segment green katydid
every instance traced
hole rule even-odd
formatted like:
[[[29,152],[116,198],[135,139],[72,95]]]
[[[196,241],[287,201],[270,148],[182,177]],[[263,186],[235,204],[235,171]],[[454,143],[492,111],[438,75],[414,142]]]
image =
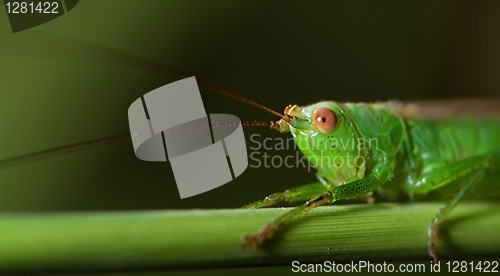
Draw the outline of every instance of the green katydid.
[[[434,103],[420,103],[406,104],[395,102],[364,104],[321,102],[303,107],[291,105],[281,114],[249,98],[202,80],[199,87],[251,104],[281,117],[278,122],[244,122],[243,125],[268,126],[281,132],[290,132],[302,153],[316,169],[319,182],[276,193],[244,207],[255,208],[272,206],[282,202],[291,203],[306,202],[271,222],[260,231],[245,238],[244,245],[248,248],[256,248],[273,236],[280,227],[312,208],[346,199],[365,197],[375,191],[381,191],[385,194],[395,196],[399,194],[426,194],[441,187],[458,184],[458,191],[436,216],[429,227],[429,254],[437,259],[436,245],[439,224],[472,187],[481,181],[486,173],[500,168],[500,120],[493,114],[498,112],[499,101],[475,102],[472,106],[481,106],[481,110],[472,109],[472,113],[481,111],[485,114],[475,114],[475,118],[458,119],[454,112],[460,111],[458,115],[470,114],[471,101],[444,102],[431,107]],[[0,167],[26,162],[49,156],[129,139],[130,134],[66,146],[0,161]],[[368,147],[358,146],[364,141],[376,141]],[[350,147],[338,147],[349,143]]]
[[[405,104],[396,102],[365,104],[322,102],[302,107],[295,105],[285,108],[285,118],[277,122],[275,128],[283,132],[291,132],[298,147],[317,170],[318,183],[307,185],[271,195],[262,200],[249,204],[246,208],[257,208],[271,206],[281,202],[306,202],[273,221],[257,233],[246,237],[245,246],[254,248],[273,236],[281,226],[311,208],[341,200],[362,197],[377,190],[395,196],[402,193],[409,194],[426,194],[447,185],[459,184],[457,191],[448,202],[434,218],[429,228],[429,254],[437,260],[436,244],[439,224],[472,187],[481,181],[484,175],[500,168],[500,121],[497,117],[499,102],[457,101],[435,103],[419,103]],[[457,118],[467,113],[477,118]],[[471,105],[481,106],[483,110],[471,109]],[[482,115],[488,112],[491,118],[486,118]],[[357,145],[369,142],[369,147]],[[341,147],[337,145],[352,145],[349,147]]]

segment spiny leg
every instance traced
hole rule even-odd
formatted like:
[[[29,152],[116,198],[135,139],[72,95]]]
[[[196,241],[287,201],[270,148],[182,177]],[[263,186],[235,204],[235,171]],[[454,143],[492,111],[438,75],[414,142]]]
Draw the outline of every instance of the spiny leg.
[[[252,249],[256,248],[266,241],[273,237],[277,230],[283,225],[292,221],[304,213],[315,207],[334,202],[339,200],[359,197],[376,189],[376,188],[387,180],[389,173],[387,168],[382,167],[371,175],[363,179],[357,180],[340,186],[334,187],[300,206],[295,208],[279,217],[255,234],[245,236],[245,242],[244,247]]]
[[[328,189],[322,183],[318,182],[309,184],[290,189],[280,193],[275,193],[268,196],[261,200],[253,202],[249,204],[242,207],[243,208],[260,208],[273,206],[280,203],[284,202],[289,203],[299,202],[303,202],[309,199],[314,198],[324,193]]]
[[[315,207],[323,205],[328,203],[332,201],[331,193],[327,191],[320,196],[315,198],[296,208],[286,213],[270,223],[256,234],[246,236],[245,241],[244,248],[256,249],[260,245],[266,240],[272,238],[279,227],[297,217],[303,213]]]
[[[486,170],[491,166],[492,154],[483,154],[485,155],[474,156],[449,164],[438,167],[427,173],[412,185],[405,188],[410,192],[419,193],[426,193],[430,191],[444,186],[458,180],[465,180],[465,183],[449,201],[438,213],[433,219],[429,228],[428,252],[436,263],[438,259],[437,252],[437,245],[439,228],[439,224],[444,220],[446,216],[470,190],[474,184],[479,183],[483,177]]]
[[[473,174],[473,175],[466,183],[447,203],[443,208],[441,208],[437,215],[434,217],[428,230],[429,237],[428,244],[428,251],[429,255],[433,258],[434,262],[438,261],[437,249],[437,245],[439,228],[440,223],[445,217],[458,203],[467,193],[473,185],[481,181],[481,180],[484,175],[484,170],[480,170]]]

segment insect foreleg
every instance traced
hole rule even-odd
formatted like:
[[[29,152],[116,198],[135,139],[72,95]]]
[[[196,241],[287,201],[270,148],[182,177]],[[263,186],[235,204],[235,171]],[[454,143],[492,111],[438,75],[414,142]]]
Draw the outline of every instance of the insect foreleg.
[[[500,158],[500,152],[490,153],[471,157],[449,164],[437,167],[423,176],[414,183],[406,187],[407,191],[415,193],[425,193],[459,180],[464,180],[463,185],[458,191],[433,219],[429,228],[429,235],[428,248],[429,254],[437,263],[437,245],[439,225],[445,218],[446,216],[471,189],[476,184],[480,182],[488,168],[492,166],[493,160]]]
[[[265,227],[255,234],[245,236],[245,242],[244,247],[246,248],[255,249],[259,246],[265,241],[273,237],[276,231],[283,225],[291,221],[299,216],[303,213],[317,206],[320,206],[332,202],[332,198],[330,192],[326,191],[320,196],[308,201],[304,204],[300,206],[295,208],[274,220]]]
[[[286,190],[287,191],[272,194],[259,201],[256,201],[242,207],[243,208],[260,208],[273,206],[283,202],[288,203],[303,202],[309,199],[317,197],[326,191],[326,186],[319,182],[313,183]]]
[[[348,199],[362,196],[369,192],[373,191],[384,182],[386,182],[388,177],[391,173],[389,168],[384,166],[379,166],[373,173],[365,178],[338,186],[334,186],[324,192],[319,196],[312,199],[300,206],[295,208],[279,217],[255,234],[246,236],[245,239],[245,248],[256,248],[264,242],[272,237],[281,226],[292,221],[304,213],[315,207],[335,202],[336,201],[344,199]]]

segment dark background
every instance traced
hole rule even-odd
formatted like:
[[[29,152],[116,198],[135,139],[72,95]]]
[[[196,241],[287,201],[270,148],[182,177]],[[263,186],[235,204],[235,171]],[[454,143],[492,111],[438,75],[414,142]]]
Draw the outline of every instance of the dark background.
[[[128,132],[127,109],[133,101],[148,91],[178,79],[170,74],[168,68],[211,80],[281,111],[290,103],[304,104],[324,99],[340,101],[384,101],[390,99],[420,99],[499,96],[500,92],[500,1],[194,1],[84,0],[64,16],[26,31],[12,33],[4,8],[0,9],[0,159],[36,151]],[[238,179],[210,192],[183,200],[179,198],[169,164],[139,161],[135,156],[130,141],[59,156],[0,171],[0,211],[118,210],[237,207],[276,191],[314,181],[314,173],[303,169],[248,168]],[[243,120],[277,120],[275,116],[239,102],[202,92],[207,112],[235,114]],[[246,134],[257,133],[271,137],[286,137],[267,129],[245,128]]]

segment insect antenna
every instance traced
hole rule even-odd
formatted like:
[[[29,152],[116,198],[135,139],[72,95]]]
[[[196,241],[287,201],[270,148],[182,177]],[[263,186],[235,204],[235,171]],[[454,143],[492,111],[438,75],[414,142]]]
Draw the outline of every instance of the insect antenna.
[[[19,165],[47,158],[59,155],[78,151],[129,140],[131,140],[130,133],[87,141],[58,147],[44,150],[27,154],[6,159],[0,161],[0,169]],[[241,95],[236,92],[206,81],[200,81],[200,87],[201,87],[215,93],[235,99],[242,102],[256,107],[271,113],[285,119],[289,119],[284,115],[260,103],[245,96]],[[272,129],[279,130],[280,126],[276,122],[270,121],[243,121],[239,123],[240,125],[254,127],[269,127]],[[229,124],[223,125],[213,125],[213,127],[219,127],[230,126],[230,124],[236,124],[236,122],[229,122]],[[173,131],[180,131],[176,127],[170,130]]]
[[[283,113],[278,112],[271,108],[248,97],[242,95],[234,91],[218,85],[212,83],[205,80],[199,80],[198,82],[201,88],[226,97],[232,98],[238,101],[251,105],[268,112],[282,118],[286,117]]]
[[[255,127],[253,126],[260,127],[269,127],[276,130],[279,130],[280,128],[279,124],[273,121],[243,121],[240,123],[244,126],[248,126]]]
[[[130,134],[126,134],[109,137],[88,141],[67,145],[49,149],[31,153],[6,159],[0,161],[0,169],[4,168],[23,164],[58,155],[82,150],[115,143],[123,141],[131,140]]]
[[[228,121],[226,122],[222,122],[199,125],[195,125],[184,127],[176,127],[163,131],[165,133],[183,132],[190,131],[195,131],[202,128],[207,128],[210,126],[214,128],[233,127],[239,125],[253,127],[269,127],[273,129],[279,129],[279,125],[273,121]]]
[[[125,134],[72,144],[44,150],[10,158],[0,160],[0,169],[35,161],[63,154],[110,144],[131,140],[130,132]],[[170,68],[160,63],[113,49],[104,47],[104,46],[78,40],[77,43],[84,44],[86,48],[97,54],[94,56],[108,56],[112,58],[107,62],[118,62],[134,67],[138,67],[149,71],[158,72],[179,78],[189,77],[191,75]],[[198,84],[201,89],[237,100],[244,103],[251,105],[280,117],[288,121],[290,118],[282,113],[278,112],[267,106],[236,92],[203,79],[197,78]],[[276,122],[268,121],[245,121],[240,123],[245,126],[269,127],[273,129],[279,130],[279,126]]]
[[[133,68],[139,68],[143,70],[156,73],[160,73],[163,75],[173,77],[176,79],[180,79],[192,76],[194,74],[187,74],[186,72],[175,69],[156,61],[145,58],[132,54],[98,44],[93,43],[67,37],[63,38],[83,46],[81,46],[93,54],[92,56],[101,58],[106,57],[106,62],[120,66],[129,66]],[[268,107],[256,101],[231,90],[213,83],[205,79],[196,77],[199,87],[210,92],[225,96],[256,107],[271,113],[287,120],[287,116]]]
[[[28,163],[55,156],[78,151],[97,147],[131,140],[131,136],[130,133],[129,133],[88,141],[72,144],[62,146],[13,157],[2,160],[0,160],[0,169],[6,168]],[[236,124],[240,124],[244,126],[257,127],[269,127],[273,129],[279,129],[279,125],[272,121],[244,121],[240,122],[226,122],[212,125],[212,127],[228,127]],[[186,128],[173,128],[165,131],[165,132],[188,131],[192,128],[208,127],[208,125],[201,126],[198,126]]]

